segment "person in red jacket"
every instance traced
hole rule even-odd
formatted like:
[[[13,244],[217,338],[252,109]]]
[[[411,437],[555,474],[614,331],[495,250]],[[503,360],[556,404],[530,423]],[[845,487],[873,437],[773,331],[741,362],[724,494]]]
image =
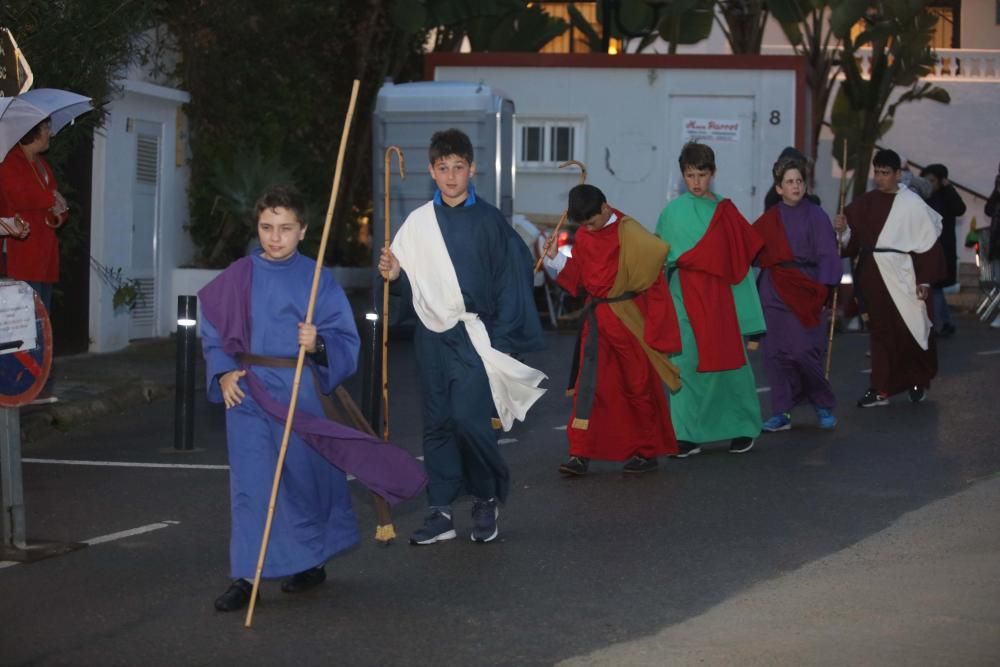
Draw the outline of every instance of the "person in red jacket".
[[[25,238],[7,237],[6,242],[7,261],[6,272],[8,278],[28,282],[39,295],[47,310],[51,309],[53,288],[59,277],[59,244],[56,232],[68,216],[66,202],[59,192],[54,173],[41,154],[48,150],[51,133],[51,121],[46,119],[30,130],[0,163],[0,217],[18,217],[29,225],[30,232]]]

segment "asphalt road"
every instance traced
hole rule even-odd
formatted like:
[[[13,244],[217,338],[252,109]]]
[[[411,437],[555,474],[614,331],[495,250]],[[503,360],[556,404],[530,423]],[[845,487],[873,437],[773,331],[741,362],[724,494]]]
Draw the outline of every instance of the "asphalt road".
[[[227,587],[228,486],[225,449],[222,410],[199,401],[196,438],[201,451],[180,455],[162,452],[172,443],[172,402],[165,401],[30,445],[25,459],[176,464],[189,467],[122,467],[25,462],[24,478],[30,538],[79,541],[136,529],[147,530],[44,561],[0,568],[0,665],[540,665],[575,658],[587,664],[668,664],[661,633],[682,630],[687,646],[706,649],[726,640],[726,623],[690,624],[761,588],[797,577],[811,581],[810,568],[886,534],[900,517],[983,483],[1000,471],[996,401],[1000,375],[1000,334],[962,319],[958,336],[941,344],[941,374],[925,403],[915,406],[898,396],[888,408],[858,410],[853,404],[867,386],[866,336],[838,336],[833,381],[842,403],[838,429],[823,433],[808,408],[798,409],[790,432],[764,435],[748,455],[729,455],[724,442],[693,459],[662,461],[658,473],[626,479],[616,464],[595,463],[587,478],[564,481],[555,471],[567,451],[563,430],[570,402],[562,393],[573,339],[552,333],[548,352],[528,360],[550,374],[550,393],[502,442],[515,479],[510,501],[501,514],[501,540],[484,546],[467,540],[469,504],[456,508],[461,539],[421,549],[408,546],[404,538],[423,521],[423,502],[404,503],[394,514],[401,541],[386,549],[369,540],[328,565],[328,584],[301,596],[282,595],[276,583],[265,583],[252,630],[243,628],[241,614],[215,613],[211,601]],[[396,341],[392,351],[393,432],[396,442],[419,454],[419,400],[410,345]],[[940,527],[963,522],[978,503],[935,506]],[[367,493],[356,487],[354,497],[363,531],[374,536],[373,514]],[[752,664],[735,650],[689,664]],[[804,649],[791,664],[833,664],[829,656]],[[983,620],[1000,662],[1000,615]],[[856,583],[858,620],[867,624],[864,577]],[[850,630],[841,629],[831,646],[851,644]],[[983,524],[980,534],[1000,531],[1000,520]],[[797,621],[824,626],[821,613]],[[922,664],[887,659],[868,664]],[[886,633],[888,644],[905,640]],[[864,652],[850,664],[866,664]],[[760,392],[766,413],[769,394]]]

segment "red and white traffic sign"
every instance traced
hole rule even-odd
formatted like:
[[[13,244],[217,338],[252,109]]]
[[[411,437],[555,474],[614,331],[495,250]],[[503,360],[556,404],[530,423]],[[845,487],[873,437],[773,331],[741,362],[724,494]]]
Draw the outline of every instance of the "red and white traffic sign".
[[[52,333],[48,314],[39,297],[28,284],[19,281],[1,280],[0,285],[0,407],[18,407],[28,404],[38,396],[47,381],[51,369],[52,357]]]

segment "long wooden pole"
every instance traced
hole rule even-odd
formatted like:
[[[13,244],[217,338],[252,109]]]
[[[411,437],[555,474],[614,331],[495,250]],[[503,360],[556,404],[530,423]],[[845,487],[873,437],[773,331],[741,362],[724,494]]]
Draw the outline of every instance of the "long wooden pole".
[[[388,360],[389,306],[389,282],[387,278],[383,278],[382,339],[382,416],[383,424],[382,435],[384,440],[388,440],[390,436],[389,415]],[[400,178],[405,180],[405,161],[403,152],[397,145],[391,145],[385,150],[384,165],[384,247],[387,251],[390,246],[391,227],[390,208],[390,174],[391,158],[393,153],[397,154]]]
[[[299,390],[306,351],[304,346],[300,345],[297,359],[287,417],[275,470],[265,526],[250,600],[245,621],[245,628],[251,626],[274,515],[277,495],[291,431]],[[331,195],[324,223],[305,320],[308,325],[312,322],[320,277],[334,209],[336,204],[349,132],[355,108],[360,84],[360,80],[354,79],[352,91],[339,147]]]
[[[833,343],[838,304],[839,284],[835,287],[832,299],[828,338],[828,346],[825,363],[825,378],[829,381],[832,359]],[[845,207],[848,145],[845,137],[843,148],[842,163],[842,172],[840,182],[838,214],[843,214]],[[838,230],[837,234],[838,256],[841,250],[841,234]]]
[[[557,240],[560,229],[567,220],[568,210],[564,210],[552,234],[547,240],[541,253],[533,269],[533,273],[539,271],[546,255],[552,246]],[[581,184],[586,181],[587,169],[584,163],[576,160],[570,160],[559,165],[559,169],[572,165],[579,167],[581,171],[579,183]]]

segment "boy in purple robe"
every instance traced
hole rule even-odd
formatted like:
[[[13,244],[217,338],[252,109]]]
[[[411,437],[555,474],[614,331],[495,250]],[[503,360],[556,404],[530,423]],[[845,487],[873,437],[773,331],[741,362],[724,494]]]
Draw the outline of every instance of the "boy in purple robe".
[[[287,593],[303,592],[324,582],[326,560],[358,543],[358,532],[346,476],[349,471],[391,502],[419,493],[425,479],[418,463],[403,451],[323,418],[322,398],[355,371],[360,340],[347,298],[328,270],[321,273],[312,325],[304,322],[316,261],[300,254],[296,248],[305,235],[304,202],[294,189],[275,185],[264,192],[255,206],[261,248],[230,266],[199,293],[202,310],[202,333],[210,402],[225,402],[232,517],[230,551],[232,585],[214,602],[217,611],[237,611],[249,602],[289,402],[299,345],[304,346],[307,354],[275,509],[263,578],[283,578],[281,590]]]
[[[837,241],[830,219],[820,207],[806,199],[805,164],[794,158],[782,158],[774,165],[773,173],[776,191],[782,200],[763,214],[753,225],[766,243],[754,263],[761,268],[758,289],[768,331],[763,337],[765,368],[771,390],[772,416],[762,424],[762,431],[774,432],[791,429],[791,412],[798,404],[808,402],[814,406],[820,428],[833,429],[838,421],[833,414],[835,399],[831,386],[824,373],[824,363],[827,346],[828,318],[825,306],[829,292],[839,284],[842,270]]]

